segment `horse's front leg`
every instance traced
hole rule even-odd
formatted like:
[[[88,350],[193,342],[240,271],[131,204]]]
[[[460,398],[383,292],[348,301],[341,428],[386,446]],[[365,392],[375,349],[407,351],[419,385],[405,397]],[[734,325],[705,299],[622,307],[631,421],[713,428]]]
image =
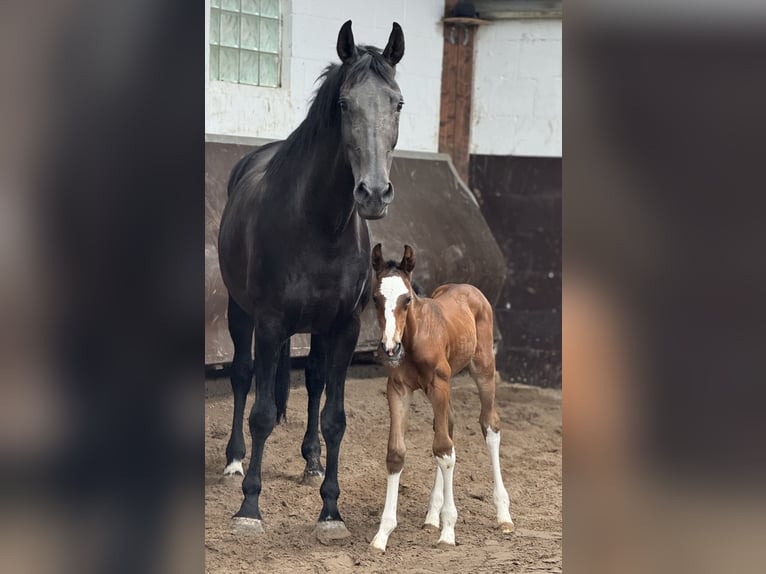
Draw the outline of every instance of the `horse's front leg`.
[[[277,410],[275,402],[275,385],[279,355],[285,339],[256,325],[256,398],[249,416],[249,424],[252,441],[252,453],[248,469],[242,484],[244,499],[239,510],[235,515],[234,522],[238,527],[243,527],[258,533],[263,532],[262,519],[259,507],[259,498],[261,491],[261,465],[265,442],[276,424]]]
[[[397,509],[399,481],[404,462],[406,451],[405,440],[406,422],[412,392],[405,386],[397,383],[389,377],[387,388],[387,393],[390,415],[390,428],[387,457],[387,468],[388,474],[386,499],[378,531],[371,543],[372,547],[381,551],[385,551],[388,539],[397,524]]]
[[[350,534],[346,528],[337,506],[340,489],[337,478],[340,446],[346,427],[346,418],[344,406],[344,394],[346,374],[357,342],[360,330],[360,317],[352,316],[330,334],[326,361],[326,401],[321,413],[321,429],[327,449],[325,477],[320,489],[323,502],[316,533],[317,537],[323,541],[348,537]]]
[[[440,514],[441,534],[438,543],[450,545],[455,545],[455,534],[454,530],[457,519],[457,510],[454,502],[453,489],[453,477],[455,465],[455,454],[454,445],[451,437],[450,410],[450,393],[448,376],[435,375],[429,395],[434,413],[434,432],[433,453],[443,480],[443,501]],[[449,374],[449,368],[446,366],[439,370]]]

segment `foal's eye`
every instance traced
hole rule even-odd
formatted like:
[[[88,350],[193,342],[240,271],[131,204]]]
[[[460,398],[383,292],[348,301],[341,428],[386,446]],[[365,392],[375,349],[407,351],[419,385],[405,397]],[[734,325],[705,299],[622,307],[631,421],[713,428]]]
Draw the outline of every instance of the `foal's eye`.
[[[379,303],[379,299],[377,295],[373,295],[372,298],[375,305],[378,305]]]
[[[407,297],[404,301],[404,307],[408,307],[410,304],[412,299],[410,298],[412,297]]]
[[[403,107],[404,103],[403,101],[399,101],[397,105],[397,111],[401,111]]]
[[[339,102],[339,106],[341,110],[341,111],[346,112],[348,109],[348,102],[345,100],[340,100]]]

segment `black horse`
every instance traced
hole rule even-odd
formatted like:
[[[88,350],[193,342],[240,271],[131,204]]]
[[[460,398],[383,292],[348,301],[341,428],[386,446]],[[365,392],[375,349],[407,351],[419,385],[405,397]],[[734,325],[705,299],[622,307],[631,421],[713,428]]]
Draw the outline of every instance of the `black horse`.
[[[344,393],[345,377],[360,332],[360,315],[370,297],[370,239],[366,220],[383,218],[395,194],[389,176],[403,100],[394,75],[404,51],[403,32],[395,22],[386,49],[355,45],[350,20],[340,30],[336,50],[343,64],[327,66],[305,121],[284,141],[265,145],[241,159],[232,170],[228,187],[229,198],[222,216],[219,237],[220,270],[229,294],[228,323],[235,350],[231,378],[234,397],[233,431],[226,450],[227,464],[224,474],[241,474],[245,448],[242,426],[245,401],[253,374],[252,341],[255,330],[255,403],[248,418],[254,451],[242,485],[244,500],[233,520],[257,532],[263,531],[259,503],[264,442],[285,413],[289,384],[290,335],[311,332],[311,347],[305,372],[308,395],[308,424],[301,451],[306,461],[304,480],[325,476],[320,489],[323,502],[317,534],[331,538],[348,536],[336,503],[340,492],[337,477],[339,449],[345,429]],[[326,387],[326,401],[321,416],[321,430],[327,446],[326,472],[320,462],[321,449],[318,434],[320,397]]]

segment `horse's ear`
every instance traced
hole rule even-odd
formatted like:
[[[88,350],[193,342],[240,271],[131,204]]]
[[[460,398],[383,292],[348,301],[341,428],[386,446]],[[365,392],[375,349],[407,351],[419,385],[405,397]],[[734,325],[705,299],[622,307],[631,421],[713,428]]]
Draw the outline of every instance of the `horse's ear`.
[[[415,265],[415,257],[413,249],[409,245],[405,245],[404,250],[404,254],[401,262],[399,265],[399,269],[409,274],[411,274],[414,269]]]
[[[383,269],[385,265],[382,255],[382,247],[379,242],[372,250],[372,255],[371,259],[373,268],[376,273],[380,273]]]
[[[387,44],[383,52],[383,57],[389,62],[391,66],[395,66],[403,57],[405,46],[404,37],[402,29],[398,23],[394,22],[392,31]]]
[[[357,51],[352,30],[352,21],[348,20],[343,25],[340,30],[338,37],[336,49],[341,62],[345,63],[355,58],[357,54]]]

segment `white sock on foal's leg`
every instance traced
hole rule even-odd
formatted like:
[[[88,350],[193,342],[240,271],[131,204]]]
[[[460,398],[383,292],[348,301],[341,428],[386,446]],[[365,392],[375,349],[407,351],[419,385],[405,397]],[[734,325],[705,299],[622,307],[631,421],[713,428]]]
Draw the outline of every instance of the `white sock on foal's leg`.
[[[424,522],[424,526],[428,525],[433,526],[438,529],[440,525],[440,513],[443,505],[444,497],[444,484],[442,472],[438,464],[436,466],[434,485],[430,497],[428,511]]]
[[[497,517],[497,521],[501,526],[503,533],[510,533],[513,529],[513,523],[509,509],[509,496],[504,486],[501,473],[499,457],[500,437],[500,431],[494,432],[491,427],[487,427],[486,442],[491,462],[494,481],[494,486],[493,499],[496,507]]]
[[[453,479],[455,464],[455,452],[453,447],[451,453],[440,457],[435,457],[443,478],[443,503],[440,515],[442,528],[440,537],[438,543],[442,543],[451,545],[455,545],[455,534],[454,529],[457,518],[457,511],[454,503],[453,490]]]
[[[401,471],[388,475],[386,500],[380,523],[379,529],[371,543],[371,546],[381,551],[385,551],[388,539],[391,533],[395,528],[397,524],[397,507],[399,482]]]

